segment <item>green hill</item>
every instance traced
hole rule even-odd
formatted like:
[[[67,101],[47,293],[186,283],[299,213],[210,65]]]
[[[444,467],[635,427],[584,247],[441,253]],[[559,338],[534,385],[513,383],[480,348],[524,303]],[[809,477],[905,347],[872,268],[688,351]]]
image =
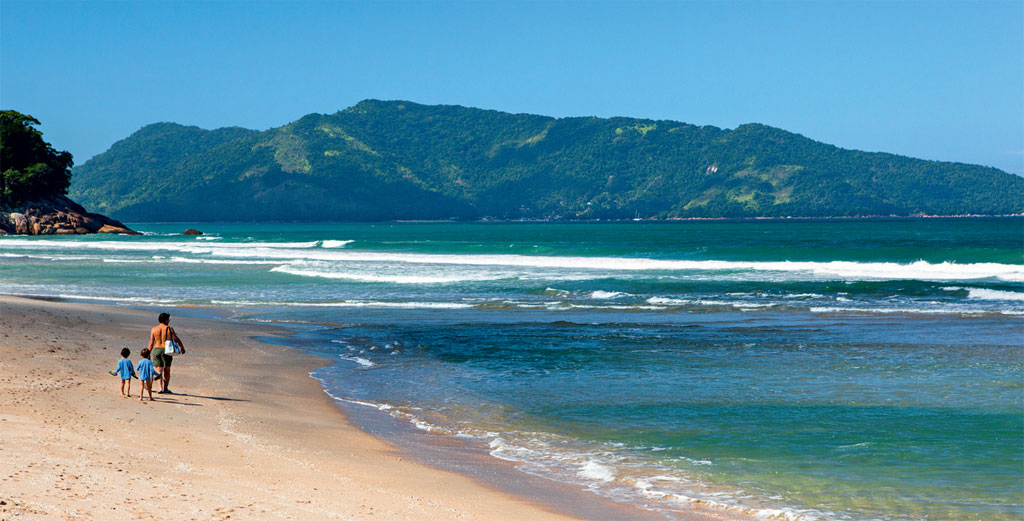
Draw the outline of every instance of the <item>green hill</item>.
[[[427,106],[409,102],[368,100],[331,115],[311,114],[285,126],[263,132],[236,128],[206,130],[169,123],[150,124],[74,170],[70,195],[84,204],[125,220],[145,221],[262,220],[348,220],[520,218],[602,219],[705,217],[1010,214],[1024,212],[1024,179],[993,168],[842,149],[765,125],[747,124],[732,130],[674,122],[624,118],[555,118],[452,106]]]

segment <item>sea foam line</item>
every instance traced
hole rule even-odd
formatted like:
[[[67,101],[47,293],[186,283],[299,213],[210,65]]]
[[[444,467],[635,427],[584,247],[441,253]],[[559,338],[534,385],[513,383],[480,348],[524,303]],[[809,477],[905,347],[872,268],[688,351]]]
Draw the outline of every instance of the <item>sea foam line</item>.
[[[627,293],[615,291],[609,291],[597,290],[590,293],[590,298],[603,300],[614,299],[622,297],[631,296]]]
[[[325,376],[315,370],[308,375],[320,382],[325,393],[336,401],[376,409],[397,419],[406,421],[418,429],[443,435],[480,441],[489,445],[491,457],[520,464],[515,467],[521,471],[557,482],[567,482],[586,485],[589,492],[619,500],[626,500],[645,510],[683,512],[694,507],[776,521],[814,521],[827,517],[829,513],[789,507],[754,507],[723,498],[733,498],[733,494],[709,491],[705,494],[694,491],[667,490],[656,488],[653,483],[669,482],[686,487],[692,480],[660,473],[668,469],[652,468],[653,475],[620,476],[613,461],[621,460],[605,450],[580,452],[574,451],[565,452],[554,449],[550,443],[542,443],[542,447],[532,448],[509,441],[499,432],[460,429],[453,430],[429,422],[413,413],[391,405],[341,396],[329,391]],[[341,357],[365,367],[373,366],[346,356]],[[655,504],[636,501],[641,498],[657,500]],[[623,497],[623,488],[634,490],[633,494]],[[664,500],[679,505],[679,510],[668,505]],[[700,464],[711,464],[702,460],[693,460]]]
[[[355,241],[353,240],[320,240],[320,246],[324,248],[342,248]]]
[[[414,301],[410,302],[368,301],[349,300],[339,301],[313,302],[279,301],[232,300],[215,299],[210,301],[211,304],[221,306],[272,307],[358,307],[381,308],[416,309],[466,309],[474,306],[470,304],[451,302],[424,302]]]
[[[657,481],[669,481],[684,486],[692,480],[658,474],[650,476],[620,476],[614,461],[622,459],[604,451],[563,451],[545,443],[542,447],[531,448],[508,440],[501,433],[466,430],[455,431],[426,421],[414,414],[391,406],[339,397],[327,392],[336,400],[375,408],[392,416],[407,421],[417,428],[425,431],[482,441],[489,445],[491,457],[520,464],[515,467],[521,471],[557,482],[568,482],[583,485],[592,493],[618,500],[627,500],[639,507],[649,510],[670,510],[680,513],[694,507],[708,510],[725,512],[774,521],[817,521],[821,513],[811,510],[786,507],[755,507],[714,497],[733,497],[733,494],[713,493],[699,494],[695,491],[658,490],[651,483]],[[652,509],[652,505],[638,503],[639,498],[662,500],[666,499],[680,506],[679,511],[663,503]],[[635,495],[623,495],[623,488],[633,490]],[[651,468],[658,473],[667,469]],[[635,465],[626,464],[635,470]]]
[[[508,277],[505,275],[497,275],[465,274],[445,276],[433,275],[388,275],[354,272],[341,272],[325,270],[305,269],[289,265],[282,265],[271,269],[271,271],[300,276],[346,280],[360,282],[380,282],[400,284],[438,284],[471,281],[499,280]]]
[[[968,288],[968,299],[985,300],[997,300],[1020,301],[1024,301],[1024,293],[1008,291],[996,290],[981,288]]]
[[[51,293],[47,294],[35,293],[22,293],[5,291],[2,293],[13,296],[31,298],[58,298],[76,300],[88,300],[116,302],[152,304],[158,304],[175,307],[188,301],[183,299],[174,299],[142,297],[105,296],[85,295],[62,293]]]
[[[33,248],[45,247],[134,251],[173,251],[233,258],[367,262],[476,266],[502,266],[522,268],[541,268],[619,271],[740,271],[806,273],[820,278],[898,280],[963,280],[993,278],[1001,280],[1024,282],[1024,265],[989,263],[960,264],[951,262],[931,263],[922,260],[910,263],[833,261],[826,262],[685,260],[673,260],[642,258],[554,256],[534,256],[507,254],[426,254],[356,251],[322,248],[323,241],[292,243],[213,243],[205,244],[159,241],[93,241],[0,239],[0,247]]]
[[[950,262],[932,263],[921,261],[905,264],[887,262],[879,263],[865,263],[846,261],[816,262],[789,262],[719,261],[715,260],[693,261],[634,258],[584,257],[552,257],[509,255],[454,255],[357,252],[306,252],[302,259],[309,260],[476,266],[493,266],[520,268],[598,270],[620,272],[645,272],[652,271],[675,272],[699,272],[744,271],[766,273],[804,273],[818,278],[848,280],[967,280],[993,278],[1000,280],[1024,282],[1024,265],[1012,265],[992,263],[959,264]],[[295,259],[288,250],[258,252],[271,258]],[[226,256],[248,256],[257,252],[217,252]]]
[[[873,314],[877,313],[886,314],[898,314],[902,313],[917,314],[948,315],[977,315],[991,313],[1016,314],[1000,310],[984,309],[944,308],[887,308],[867,307],[863,308],[853,307],[822,307],[810,307],[809,311],[813,313],[866,313]]]

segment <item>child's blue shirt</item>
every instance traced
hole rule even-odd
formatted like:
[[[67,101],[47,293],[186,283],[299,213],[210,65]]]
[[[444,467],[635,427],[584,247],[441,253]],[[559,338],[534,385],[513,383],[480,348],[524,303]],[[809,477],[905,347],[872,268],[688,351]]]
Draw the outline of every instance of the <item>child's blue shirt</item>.
[[[138,374],[138,378],[143,381],[148,380],[152,380],[154,375],[154,367],[150,359],[142,359],[138,364],[137,368]]]
[[[119,375],[121,380],[126,380],[130,379],[135,374],[135,370],[131,361],[127,358],[123,358],[119,360],[116,371]]]

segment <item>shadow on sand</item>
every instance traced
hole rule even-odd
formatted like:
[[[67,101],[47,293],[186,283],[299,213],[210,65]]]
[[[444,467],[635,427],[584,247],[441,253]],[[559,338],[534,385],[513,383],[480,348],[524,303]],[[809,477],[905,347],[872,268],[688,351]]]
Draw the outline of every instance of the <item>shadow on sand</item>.
[[[178,397],[186,397],[220,401],[247,402],[251,400],[225,397],[209,396],[182,393],[178,393],[176,392],[172,394],[159,394],[160,398],[167,401],[170,401]],[[188,404],[191,405],[200,405],[198,404]],[[185,402],[176,402],[180,404]]]

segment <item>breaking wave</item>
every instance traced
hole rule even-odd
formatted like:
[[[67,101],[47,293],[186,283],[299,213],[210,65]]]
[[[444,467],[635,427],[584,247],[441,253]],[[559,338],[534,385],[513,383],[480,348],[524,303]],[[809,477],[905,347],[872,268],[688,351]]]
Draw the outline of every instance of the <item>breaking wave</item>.
[[[1024,282],[1024,265],[993,263],[974,263],[964,264],[951,262],[931,263],[922,260],[909,263],[836,261],[824,262],[691,260],[614,257],[545,256],[482,254],[432,254],[356,251],[343,249],[350,241],[264,242],[231,243],[223,242],[191,242],[107,240],[101,241],[0,239],[0,245],[6,248],[46,248],[62,250],[98,250],[130,252],[167,251],[225,259],[350,262],[373,262],[393,264],[420,264],[474,266],[497,266],[516,269],[562,269],[616,272],[698,273],[707,275],[745,273],[756,278],[773,274],[786,274],[828,280],[928,280],[932,281],[993,279],[1005,281]]]

